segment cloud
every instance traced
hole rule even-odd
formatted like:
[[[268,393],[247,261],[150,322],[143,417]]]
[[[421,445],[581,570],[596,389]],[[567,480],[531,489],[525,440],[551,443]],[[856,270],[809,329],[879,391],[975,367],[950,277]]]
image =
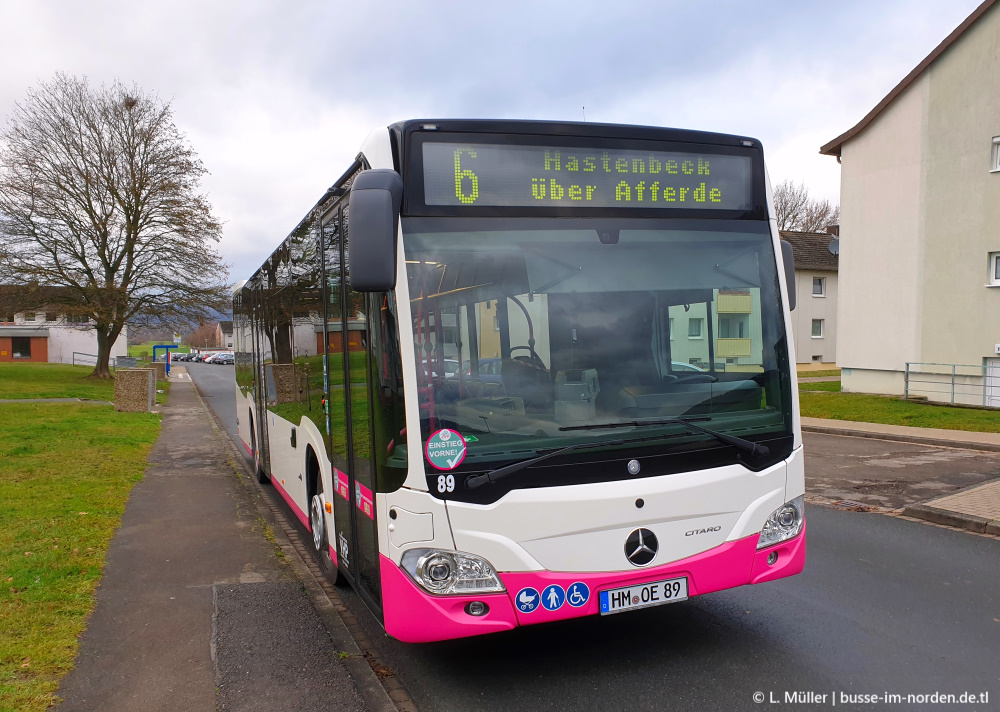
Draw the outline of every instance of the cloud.
[[[819,146],[852,126],[976,6],[977,1],[894,0],[838,3],[717,1],[712,3],[584,0],[490,4],[451,1],[358,3],[176,0],[168,5],[121,0],[83,3],[0,0],[7,28],[5,51],[12,58],[0,79],[0,113],[6,115],[28,87],[58,71],[89,76],[93,82],[132,81],[174,103],[175,119],[211,172],[204,184],[225,227],[222,249],[237,280],[250,274],[352,161],[370,129],[415,117],[526,118],[561,120],[586,120],[661,125],[752,135],[763,141],[772,179],[802,180],[820,197],[839,199],[839,168],[834,159],[817,155]]]

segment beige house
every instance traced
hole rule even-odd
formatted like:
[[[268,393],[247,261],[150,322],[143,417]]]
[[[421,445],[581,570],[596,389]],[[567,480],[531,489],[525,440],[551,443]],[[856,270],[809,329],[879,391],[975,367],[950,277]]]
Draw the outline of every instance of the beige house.
[[[955,401],[1000,406],[1000,24],[998,0],[984,2],[855,126],[820,149],[842,162],[840,279],[837,362],[843,367],[843,391],[901,394],[908,388],[906,364],[944,364],[912,366],[908,369],[940,373],[944,380],[936,395],[921,393],[937,400],[949,400],[948,375],[954,364],[961,396]]]
[[[796,359],[799,364],[814,364],[832,368],[837,362],[838,242],[838,226],[831,226],[826,233],[816,233],[781,231],[780,238],[792,244],[795,261],[795,281],[796,307],[791,313]]]

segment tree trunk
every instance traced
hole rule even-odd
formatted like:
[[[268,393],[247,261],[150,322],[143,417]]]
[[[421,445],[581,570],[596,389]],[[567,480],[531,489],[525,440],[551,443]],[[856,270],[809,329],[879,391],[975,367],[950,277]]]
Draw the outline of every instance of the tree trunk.
[[[94,370],[90,376],[96,378],[112,378],[109,368],[110,353],[113,342],[110,337],[111,327],[107,326],[97,325],[96,328],[98,347],[97,361]]]

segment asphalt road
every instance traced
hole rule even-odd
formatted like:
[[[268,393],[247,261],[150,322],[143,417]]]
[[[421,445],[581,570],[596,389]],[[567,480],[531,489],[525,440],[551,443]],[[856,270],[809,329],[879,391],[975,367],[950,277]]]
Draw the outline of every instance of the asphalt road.
[[[830,706],[864,709],[885,705],[892,709],[1000,709],[1000,540],[888,516],[808,507],[809,550],[805,573],[791,579],[716,593],[677,604],[605,618],[599,617],[520,629],[503,634],[420,646],[403,644],[385,636],[357,597],[345,589],[344,599],[362,621],[380,653],[423,710],[665,710],[813,709]],[[883,470],[898,480],[912,467],[933,465],[932,447],[900,457],[900,444],[806,433],[806,451],[818,453],[822,463],[807,456],[807,472],[850,464],[870,480]],[[188,369],[230,432],[234,429],[232,367],[192,364]],[[906,695],[960,694],[989,693],[988,701],[951,705]],[[901,701],[858,702],[858,695],[877,695],[902,694]],[[892,467],[872,466],[867,460],[880,457],[898,460]],[[993,462],[986,463],[976,477],[996,476]],[[906,462],[905,457],[931,458],[929,463]],[[965,471],[974,458],[965,458],[958,470]],[[919,479],[925,482],[933,473],[926,469]],[[849,457],[859,447],[866,457]]]

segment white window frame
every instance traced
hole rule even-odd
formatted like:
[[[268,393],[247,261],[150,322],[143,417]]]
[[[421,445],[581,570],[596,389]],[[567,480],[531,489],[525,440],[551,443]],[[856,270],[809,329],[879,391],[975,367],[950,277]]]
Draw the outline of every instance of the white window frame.
[[[812,297],[825,298],[826,294],[826,278],[820,277],[813,277],[813,288]],[[818,294],[816,291],[816,284],[817,280],[819,281],[820,291]]]
[[[812,319],[811,330],[811,338],[815,339],[819,339],[824,338],[825,323],[825,319]],[[816,323],[819,323],[820,327],[818,336],[815,332],[815,327]]]
[[[704,318],[700,317],[691,317],[688,321],[688,338],[693,340],[696,339],[704,339]],[[691,335],[691,326],[692,322],[697,322],[699,326],[698,335]]]
[[[992,147],[990,168],[990,172],[993,173],[1000,172],[1000,136],[994,136],[992,140]]]
[[[986,286],[991,287],[1000,287],[1000,259],[1000,252],[991,252],[988,256],[988,278]]]

